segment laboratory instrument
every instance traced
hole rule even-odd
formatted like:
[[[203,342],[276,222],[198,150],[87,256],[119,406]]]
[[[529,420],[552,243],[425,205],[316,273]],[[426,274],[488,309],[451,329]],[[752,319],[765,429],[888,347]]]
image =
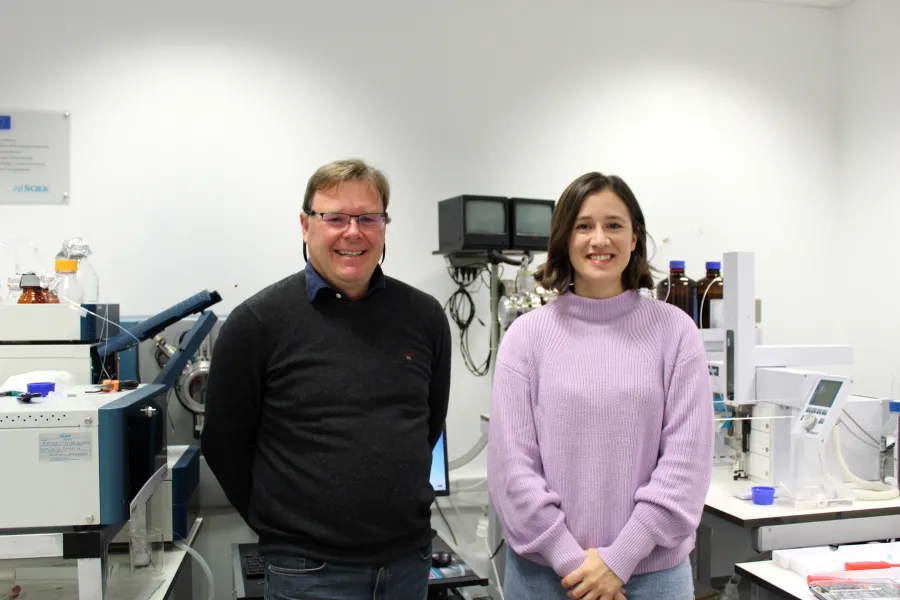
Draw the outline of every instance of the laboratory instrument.
[[[156,530],[174,542],[187,534],[187,501],[199,482],[199,449],[185,448],[171,453],[167,443],[166,398],[175,380],[215,323],[215,314],[204,311],[183,344],[154,382],[131,390],[96,393],[97,386],[76,386],[62,395],[50,394],[27,403],[14,396],[0,397],[0,452],[11,459],[0,465],[0,477],[17,483],[15,492],[0,499],[0,558],[35,558],[50,557],[79,558],[79,598],[104,599],[107,572],[106,563],[108,545],[125,529],[128,543],[133,544],[135,539],[150,539]],[[142,560],[145,555],[131,547],[132,559]],[[154,495],[161,486],[165,492],[154,502]]]
[[[762,345],[762,330],[757,325],[758,308],[755,293],[754,258],[752,252],[725,253],[724,264],[730,283],[724,289],[724,328],[701,329],[710,365],[711,387],[727,411],[726,419],[731,419],[725,434],[727,444],[731,447],[734,477],[772,486],[784,492],[776,502],[789,503],[798,508],[852,504],[853,500],[886,499],[900,495],[894,479],[886,483],[881,471],[883,448],[880,434],[888,417],[888,399],[851,394],[852,379],[832,373],[806,369],[853,364],[852,347],[839,345]],[[854,435],[839,435],[839,426]]]

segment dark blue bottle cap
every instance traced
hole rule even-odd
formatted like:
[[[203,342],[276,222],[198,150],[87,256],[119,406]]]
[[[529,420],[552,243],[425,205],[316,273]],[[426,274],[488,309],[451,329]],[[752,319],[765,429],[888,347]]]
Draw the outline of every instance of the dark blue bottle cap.
[[[900,413],[900,402],[896,401],[890,401],[889,404],[889,411],[892,413]]]
[[[717,261],[709,261],[711,262],[706,262],[706,269],[709,270],[720,270],[721,268],[721,263]]]
[[[27,383],[27,392],[30,394],[39,394],[43,397],[47,396],[51,392],[55,391],[55,382],[37,382],[33,383]]]
[[[685,269],[685,261],[676,260],[672,260],[671,262],[670,260],[670,269]]]

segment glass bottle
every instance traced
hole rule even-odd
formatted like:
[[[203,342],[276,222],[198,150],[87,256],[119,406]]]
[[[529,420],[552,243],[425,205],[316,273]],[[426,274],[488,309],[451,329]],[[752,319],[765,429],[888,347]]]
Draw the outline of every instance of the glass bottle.
[[[670,264],[670,270],[668,278],[660,282],[657,286],[657,299],[676,306],[680,308],[693,319],[696,324],[697,320],[696,283],[685,275],[685,261],[672,260]]]
[[[84,291],[77,277],[78,261],[74,259],[56,259],[55,266],[57,275],[51,287],[51,292],[57,297],[73,303],[80,304],[84,302]]]
[[[22,293],[16,304],[42,304],[46,303],[45,298],[39,277],[33,273],[26,273],[21,276],[20,285],[22,289]]]
[[[716,325],[723,327],[724,323],[717,323],[721,318],[721,303],[724,297],[724,286],[721,274],[721,263],[717,261],[706,262],[707,276],[697,282],[697,294],[699,301],[699,328],[710,328]]]

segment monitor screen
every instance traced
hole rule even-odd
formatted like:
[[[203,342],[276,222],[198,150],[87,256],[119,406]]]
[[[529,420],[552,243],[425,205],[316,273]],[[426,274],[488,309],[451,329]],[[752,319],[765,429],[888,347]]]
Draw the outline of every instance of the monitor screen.
[[[832,406],[841,387],[842,383],[841,381],[822,379],[819,383],[809,404],[811,405],[828,408]]]
[[[522,236],[549,238],[552,218],[553,206],[543,203],[520,202],[516,204],[515,217],[515,234]]]
[[[437,496],[444,496],[449,495],[449,480],[446,435],[443,431],[433,450],[430,478],[430,482]]]
[[[474,199],[466,200],[465,209],[465,232],[469,234],[487,234],[502,235],[507,233],[507,221],[505,203],[497,201]]]

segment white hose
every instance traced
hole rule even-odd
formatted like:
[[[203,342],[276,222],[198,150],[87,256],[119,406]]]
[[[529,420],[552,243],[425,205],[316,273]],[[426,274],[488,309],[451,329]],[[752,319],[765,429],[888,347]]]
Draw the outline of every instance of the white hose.
[[[709,283],[706,289],[703,294],[702,300],[700,304],[698,315],[700,315],[698,318],[700,324],[702,324],[702,315],[703,309],[708,292],[716,282],[722,281],[722,277],[716,277]],[[711,322],[713,314],[710,314],[706,324],[707,328],[712,328]]]
[[[486,447],[488,442],[488,437],[484,432],[472,448],[461,457],[453,460],[449,461],[448,466],[449,470],[455,470],[469,463],[477,457]]]
[[[484,489],[487,482],[487,478],[481,478],[476,483],[463,486],[452,487],[451,491],[455,493],[460,493],[467,492]]]
[[[177,548],[184,551],[192,556],[197,562],[205,573],[209,586],[208,600],[214,600],[214,581],[212,572],[208,564],[196,550],[184,543],[176,541],[174,544]]]
[[[836,460],[841,471],[846,478],[860,489],[852,489],[855,499],[862,501],[880,501],[891,500],[900,497],[900,489],[895,485],[891,485],[878,482],[872,482],[861,479],[851,472],[843,457],[840,443],[839,426],[836,424],[832,433]]]

